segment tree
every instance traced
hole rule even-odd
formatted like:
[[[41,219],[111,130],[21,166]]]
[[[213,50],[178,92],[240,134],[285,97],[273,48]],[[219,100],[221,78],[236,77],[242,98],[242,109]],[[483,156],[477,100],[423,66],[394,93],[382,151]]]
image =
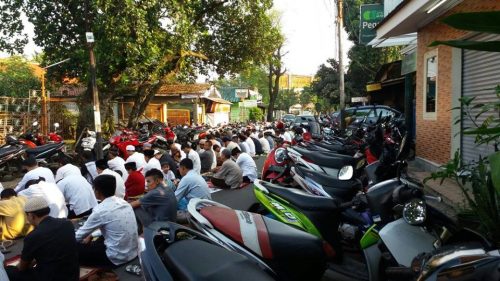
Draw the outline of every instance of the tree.
[[[290,107],[298,103],[299,103],[299,93],[293,89],[285,89],[283,90],[279,90],[279,93],[276,98],[275,105],[274,109],[282,110],[288,112]]]
[[[270,56],[268,64],[268,85],[269,101],[267,113],[267,118],[266,116],[267,121],[273,121],[273,113],[275,109],[275,104],[278,97],[280,93],[279,84],[280,77],[284,75],[287,71],[283,68],[283,64],[282,60],[286,53],[283,53],[283,41],[281,43],[271,56]]]
[[[361,4],[370,4],[381,2],[377,0],[345,0],[344,11],[344,25],[347,32],[349,40],[353,41],[354,45],[348,52],[348,57],[350,61],[346,75],[346,96],[361,96],[365,94],[366,88],[366,84],[373,81],[377,72],[382,65],[400,59],[401,56],[399,52],[400,47],[376,48],[359,44],[359,13]]]
[[[88,56],[85,47],[85,31],[92,31],[96,39],[94,48],[97,62],[97,80],[102,105],[107,106],[110,100],[125,93],[133,93],[135,100],[134,105],[129,121],[130,126],[134,125],[152,98],[164,84],[180,81],[193,81],[196,75],[214,71],[219,74],[237,73],[252,63],[258,65],[264,63],[272,51],[276,48],[272,39],[275,32],[268,13],[272,5],[272,0],[242,0],[232,1],[210,0],[179,1],[169,0],[132,1],[120,0],[114,1],[94,0],[62,2],[54,0],[6,0],[1,11],[10,11],[23,10],[34,27],[34,42],[44,50],[44,60],[46,64],[70,57],[72,62],[50,73],[53,79],[58,80],[63,76],[78,77],[82,81],[88,81]],[[12,17],[10,24],[2,23],[1,30],[10,34],[20,34],[19,28],[22,24],[20,18]],[[0,36],[0,44],[11,46],[11,50],[16,51],[24,43],[21,41],[11,42]],[[82,106],[91,104],[91,97],[89,92],[82,99]]]
[[[30,90],[40,89],[41,85],[40,78],[35,75],[34,66],[27,62],[24,58],[17,56],[13,56],[6,59],[0,60],[0,96],[23,97],[28,97]]]
[[[216,81],[216,85],[222,87],[237,87],[246,88],[257,89],[260,94],[263,95],[263,102],[267,103],[269,99],[268,94],[268,75],[266,70],[264,67],[257,65],[251,65],[246,69],[236,75],[228,78],[223,78]]]

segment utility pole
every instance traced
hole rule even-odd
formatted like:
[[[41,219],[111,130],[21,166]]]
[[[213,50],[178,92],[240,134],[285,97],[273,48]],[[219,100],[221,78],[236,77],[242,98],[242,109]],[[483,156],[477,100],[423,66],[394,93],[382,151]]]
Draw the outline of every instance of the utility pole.
[[[341,130],[344,131],[346,127],[345,118],[345,94],[344,75],[343,52],[342,45],[342,41],[343,19],[343,0],[338,0],[338,14],[337,23],[338,33],[337,31],[338,37],[338,41],[339,63],[339,86],[340,108],[340,112]]]
[[[100,112],[99,103],[99,99],[96,82],[96,66],[94,53],[93,49],[94,41],[94,37],[92,32],[86,32],[86,39],[89,50],[90,69],[91,87],[93,99],[94,120],[96,136],[96,147],[95,151],[97,160],[103,159],[102,143],[101,124]]]

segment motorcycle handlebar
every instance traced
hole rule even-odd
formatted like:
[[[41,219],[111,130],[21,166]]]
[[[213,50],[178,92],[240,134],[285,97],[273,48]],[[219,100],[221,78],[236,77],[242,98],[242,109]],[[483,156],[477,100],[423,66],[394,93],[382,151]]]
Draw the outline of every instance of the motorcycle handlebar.
[[[398,203],[403,203],[408,201],[414,198],[422,198],[423,196],[423,192],[421,189],[409,187],[405,185],[400,188],[397,194],[397,198],[395,198]]]

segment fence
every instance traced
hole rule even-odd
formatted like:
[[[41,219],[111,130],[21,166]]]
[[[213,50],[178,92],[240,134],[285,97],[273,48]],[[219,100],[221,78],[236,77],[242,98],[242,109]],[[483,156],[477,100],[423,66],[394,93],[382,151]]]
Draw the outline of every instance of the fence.
[[[0,97],[0,143],[4,143],[6,135],[11,134],[18,135],[31,129],[33,122],[37,122],[41,125],[41,98],[39,97],[22,98],[6,97]],[[50,128],[50,130],[53,130],[52,124],[56,122],[60,124],[61,133],[64,139],[74,139],[75,134],[74,129],[76,125],[76,114],[67,108],[71,107],[70,103],[62,102],[50,102],[48,105],[48,117]]]

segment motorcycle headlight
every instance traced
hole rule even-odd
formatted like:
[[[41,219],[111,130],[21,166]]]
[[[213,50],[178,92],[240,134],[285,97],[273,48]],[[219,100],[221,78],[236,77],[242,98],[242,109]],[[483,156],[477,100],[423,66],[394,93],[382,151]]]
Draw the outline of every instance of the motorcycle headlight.
[[[349,180],[352,178],[353,174],[354,171],[352,166],[348,165],[343,167],[339,170],[338,177],[338,179],[341,180]]]
[[[275,150],[274,158],[277,164],[281,164],[285,161],[286,157],[286,150],[283,148],[279,148]]]
[[[403,217],[406,222],[411,225],[420,225],[425,222],[426,218],[426,205],[425,201],[421,199],[415,198],[405,204],[403,211]]]

